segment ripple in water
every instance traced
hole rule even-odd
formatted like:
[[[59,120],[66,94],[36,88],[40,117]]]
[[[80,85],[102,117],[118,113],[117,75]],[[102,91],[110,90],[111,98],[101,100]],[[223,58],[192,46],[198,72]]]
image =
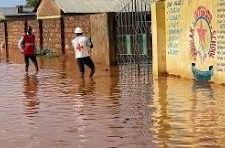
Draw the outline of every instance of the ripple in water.
[[[1,147],[14,148],[14,147],[33,148],[40,148],[44,147],[55,148],[67,148],[76,147],[80,148],[97,147],[117,147],[128,148],[133,147],[137,148],[172,147],[225,147],[224,139],[225,135],[224,88],[223,86],[207,83],[202,83],[175,78],[167,77],[162,77],[156,78],[143,69],[141,73],[137,73],[135,70],[125,66],[119,69],[117,68],[111,72],[102,71],[100,66],[93,80],[87,79],[84,81],[78,78],[75,65],[73,60],[69,60],[51,59],[41,65],[41,72],[37,75],[24,75],[24,65],[0,63],[0,124],[1,128],[0,133],[0,137]]]

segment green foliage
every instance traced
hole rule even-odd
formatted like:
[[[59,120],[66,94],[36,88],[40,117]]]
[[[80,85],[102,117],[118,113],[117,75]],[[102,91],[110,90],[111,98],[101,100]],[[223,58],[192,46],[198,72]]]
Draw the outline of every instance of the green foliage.
[[[34,7],[38,4],[39,0],[26,0],[26,5],[30,7]]]
[[[47,57],[48,58],[57,57],[60,55],[58,53],[54,52],[50,49],[38,49],[36,52],[37,57]]]

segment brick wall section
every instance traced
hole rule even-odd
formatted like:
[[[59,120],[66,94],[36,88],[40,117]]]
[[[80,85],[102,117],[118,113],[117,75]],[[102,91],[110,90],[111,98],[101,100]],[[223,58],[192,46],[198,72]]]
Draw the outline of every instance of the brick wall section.
[[[21,36],[21,34],[24,30],[24,21],[16,21],[12,22],[8,22],[7,24],[8,34],[8,49],[11,50],[18,50],[18,42]]]
[[[46,19],[44,20],[43,21],[43,46],[44,50],[45,48],[53,50],[55,52],[57,52],[61,54],[62,53],[61,40],[61,28],[60,19]]]
[[[0,47],[1,45],[0,49],[1,51],[0,52],[0,56],[2,60],[4,59],[5,61],[6,57],[6,51],[3,47],[2,49],[1,43],[4,42],[5,44],[5,30],[4,23],[0,23]]]
[[[3,42],[5,42],[5,30],[4,23],[0,23],[0,43]]]
[[[73,52],[73,47],[71,45],[71,40],[75,37],[74,30],[77,27],[82,27],[83,30],[85,34],[89,36],[91,35],[90,20],[90,15],[74,15],[72,16],[65,16],[63,17],[64,21],[64,25],[65,39],[65,45],[69,47],[70,48],[65,48],[66,52],[66,53],[70,53]]]
[[[43,19],[42,22],[42,27],[43,35],[42,33],[43,41],[43,49],[50,49],[57,53],[62,54],[62,36],[65,40],[64,39],[66,53],[73,53],[73,48],[71,44],[71,40],[75,37],[74,30],[76,27],[80,27],[84,30],[84,34],[88,36],[88,37],[92,37],[92,40],[94,44],[94,48],[92,56],[96,64],[100,64],[105,66],[107,69],[111,64],[113,59],[109,56],[114,54],[112,54],[110,43],[112,44],[109,37],[110,33],[109,32],[109,25],[113,25],[108,22],[108,14],[84,14],[80,15],[64,15],[62,19],[63,21],[63,26],[61,26],[61,18]],[[19,52],[18,47],[18,42],[21,36],[21,34],[24,30],[25,22],[24,20],[16,20],[7,22],[8,42],[8,46],[9,52],[12,51]],[[40,36],[41,36],[39,28],[39,21],[35,19],[27,21],[27,25],[30,25],[34,29],[36,38],[36,45],[38,49],[40,46]],[[0,42],[4,37],[4,23],[0,23]],[[62,33],[61,29],[64,25],[64,30]]]
[[[38,20],[29,20],[27,23],[29,27],[30,25],[33,29],[35,37],[36,48],[39,49],[40,47],[40,33]]]
[[[110,51],[109,46],[109,42],[108,29],[109,31],[108,24],[108,18],[107,14],[94,14],[96,15],[92,15],[90,21],[91,19],[91,29],[92,39],[94,46],[94,48],[92,52],[92,57],[96,64],[99,64],[105,66],[105,68],[108,68],[110,65],[110,61],[109,57]]]
[[[53,16],[57,16],[61,15],[61,11],[54,1],[52,0],[42,0],[41,4],[39,6],[37,11],[37,15],[38,17]]]

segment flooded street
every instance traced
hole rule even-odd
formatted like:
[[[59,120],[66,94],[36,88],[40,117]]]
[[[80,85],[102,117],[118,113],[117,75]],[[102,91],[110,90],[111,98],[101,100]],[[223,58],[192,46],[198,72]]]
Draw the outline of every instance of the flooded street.
[[[212,148],[225,147],[225,87],[220,85],[196,82],[192,80],[187,80],[174,77],[153,77],[150,70],[149,76],[145,71],[138,74],[133,71],[126,72],[129,67],[117,68],[113,68],[112,72],[104,70],[101,66],[97,66],[97,72],[93,80],[87,79],[84,81],[78,79],[76,68],[73,57],[39,59],[40,73],[37,75],[32,74],[33,70],[33,65],[31,65],[30,73],[27,77],[24,72],[23,58],[19,56],[14,56],[6,63],[3,58],[0,67],[0,142],[2,148],[142,148],[181,147],[185,148],[192,147],[208,147]]]

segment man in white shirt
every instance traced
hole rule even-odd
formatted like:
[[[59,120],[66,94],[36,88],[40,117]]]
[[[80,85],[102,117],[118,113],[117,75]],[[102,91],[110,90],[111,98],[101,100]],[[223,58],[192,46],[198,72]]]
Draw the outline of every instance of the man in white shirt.
[[[95,66],[93,62],[90,57],[89,53],[89,49],[94,47],[93,46],[93,45],[90,39],[89,39],[85,36],[83,36],[83,31],[80,27],[76,27],[75,30],[76,38],[72,40],[72,44],[74,48],[75,54],[75,58],[77,59],[77,63],[81,74],[81,77],[84,78],[85,69],[85,65],[87,65],[91,70],[89,77],[92,78],[95,72]]]

